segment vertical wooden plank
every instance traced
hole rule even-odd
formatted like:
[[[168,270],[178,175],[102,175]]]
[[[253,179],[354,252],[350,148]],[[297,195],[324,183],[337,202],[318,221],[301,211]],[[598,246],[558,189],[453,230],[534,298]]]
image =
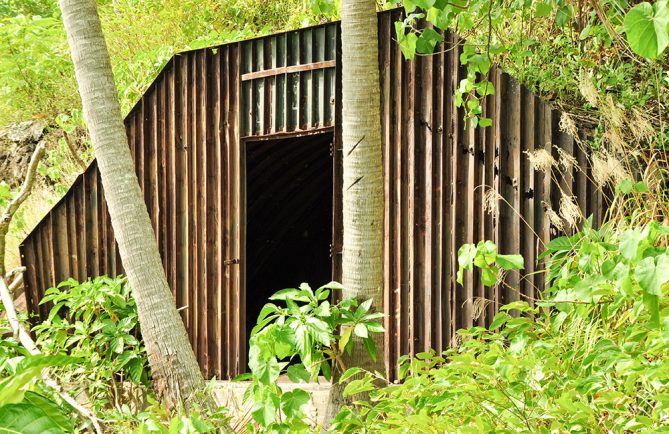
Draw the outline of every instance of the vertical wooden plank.
[[[57,286],[56,277],[55,256],[58,249],[54,245],[56,240],[55,239],[54,231],[55,227],[55,221],[57,217],[56,212],[49,214],[47,218],[45,228],[46,235],[45,240],[46,240],[44,252],[47,258],[46,261],[47,265],[46,269],[47,271],[47,284],[51,287]]]
[[[191,336],[190,312],[189,257],[189,245],[188,241],[189,229],[188,215],[189,199],[187,184],[189,167],[188,160],[188,144],[190,140],[188,127],[189,123],[186,115],[189,111],[188,100],[188,58],[186,54],[178,56],[175,60],[175,122],[175,191],[176,202],[175,206],[176,248],[177,305],[190,336]]]
[[[433,151],[432,146],[433,78],[433,60],[430,55],[417,60],[417,73],[415,94],[417,105],[415,115],[419,124],[416,129],[416,176],[415,181],[416,203],[414,207],[416,211],[416,218],[415,227],[416,231],[415,246],[416,256],[413,262],[415,270],[415,278],[413,282],[416,293],[415,307],[416,313],[415,319],[417,326],[417,351],[428,351],[432,346],[432,333],[431,314],[433,294],[433,286],[431,269],[432,257],[432,208],[433,204],[432,195],[433,190],[432,181],[432,159]]]
[[[221,186],[222,190],[220,200],[222,226],[221,271],[223,275],[223,283],[224,291],[221,295],[222,313],[222,338],[224,342],[222,363],[224,371],[222,375],[229,377],[233,375],[231,370],[233,355],[236,351],[232,346],[231,338],[232,324],[231,316],[232,284],[231,268],[226,262],[231,253],[230,248],[231,244],[230,233],[231,228],[230,221],[230,151],[232,134],[232,125],[233,119],[230,115],[230,105],[231,95],[234,90],[232,85],[233,79],[230,75],[231,64],[235,59],[230,55],[231,49],[227,46],[224,53],[224,65],[222,69],[222,96],[224,123],[224,128],[222,132],[221,167]]]
[[[234,324],[238,325],[234,340],[237,349],[234,370],[235,375],[244,371],[246,364],[246,293],[241,289],[245,287],[245,275],[240,268],[239,260],[246,257],[244,247],[241,243],[244,235],[245,226],[241,218],[241,188],[239,175],[241,166],[240,147],[238,132],[238,116],[237,118],[239,75],[238,67],[239,63],[239,53],[233,45],[233,59],[231,63],[230,76],[232,80],[231,89],[235,90],[231,92],[230,110],[232,117],[230,133],[231,133],[231,146],[233,150],[231,157],[232,171],[230,175],[234,185],[232,202],[233,222],[234,229],[232,234],[233,250],[232,260],[238,261],[233,265],[235,273],[233,285],[233,292],[236,299],[232,307],[236,308],[234,317]]]
[[[53,264],[52,266],[54,286],[62,281],[67,279],[70,275],[68,236],[68,227],[67,204],[65,199],[57,204],[53,210],[51,222],[52,244],[52,258]]]
[[[226,143],[225,136],[228,126],[226,116],[228,104],[227,79],[227,55],[228,51],[227,47],[220,50],[215,71],[218,100],[216,108],[217,123],[214,133],[215,137],[216,187],[215,205],[217,209],[217,217],[215,225],[216,269],[216,285],[218,289],[217,297],[214,301],[216,305],[216,326],[215,338],[218,349],[217,357],[215,364],[217,378],[221,379],[226,377],[225,371],[226,365],[223,354],[227,354],[225,335],[226,324],[224,299],[227,289],[225,275],[224,257],[225,245],[227,241],[225,221],[226,216],[225,201],[226,190],[225,185],[227,181],[225,151],[224,147]]]
[[[541,251],[550,239],[550,224],[546,212],[546,207],[551,204],[551,179],[550,174],[535,172],[535,182],[537,194],[535,201],[535,226],[539,239],[536,246],[536,251]],[[550,154],[552,145],[552,125],[551,121],[552,115],[552,109],[548,103],[542,102],[538,104],[537,117],[537,127],[535,131],[535,150],[544,149]],[[543,279],[538,280],[537,290],[541,291],[544,287]],[[538,270],[543,265],[535,264]]]
[[[271,76],[263,79],[264,94],[263,97],[263,130],[264,134],[269,134],[274,131],[273,116],[275,108],[275,104],[273,104],[273,95],[276,90],[276,84],[275,77]],[[275,45],[273,41],[275,37],[268,37],[263,39],[263,49],[262,70],[274,68],[276,64],[276,57],[274,54]]]
[[[188,90],[187,111],[190,115],[186,117],[188,124],[188,176],[187,180],[188,190],[188,245],[189,252],[188,263],[189,275],[188,296],[190,335],[194,352],[198,357],[199,341],[199,335],[198,331],[199,321],[198,291],[197,232],[198,227],[197,216],[197,151],[198,147],[197,138],[197,70],[196,53],[188,54],[189,74],[187,82]]]
[[[403,354],[414,354],[414,342],[413,297],[414,293],[412,268],[414,256],[413,233],[414,220],[413,216],[414,194],[413,189],[415,185],[414,178],[414,163],[415,141],[413,121],[413,109],[414,71],[412,62],[403,61],[401,67],[402,86],[400,93],[402,101],[401,119],[400,152],[399,156],[401,163],[400,177],[401,195],[400,208],[403,216],[401,228],[402,261],[401,265],[402,279],[400,284],[402,325],[399,329],[401,346],[399,351]]]
[[[555,210],[561,214],[561,203],[562,199],[569,200],[574,196],[574,179],[572,162],[569,158],[574,156],[574,138],[567,132],[555,128],[554,134],[558,136],[553,140],[554,145],[553,149],[555,158],[558,163],[557,169],[560,174],[556,185],[557,189],[554,196]],[[565,233],[570,234],[574,232],[569,226],[565,219],[564,224]],[[555,112],[554,121],[559,124],[559,114]]]
[[[394,224],[394,209],[391,205],[394,185],[392,181],[393,154],[391,150],[391,94],[390,61],[391,52],[390,45],[381,35],[385,35],[390,22],[390,15],[380,15],[379,26],[380,80],[381,98],[382,153],[384,172],[384,234],[383,238],[384,278],[384,307],[386,314],[384,321],[386,332],[384,336],[384,343],[385,349],[384,360],[386,372],[391,373],[394,368],[394,357],[392,333],[394,333],[393,323],[391,315],[394,310],[394,303],[392,279],[392,261],[395,255],[392,231]],[[339,186],[335,185],[335,189]]]
[[[148,96],[149,112],[149,117],[146,124],[149,129],[148,140],[149,140],[148,155],[148,165],[147,170],[148,182],[146,186],[145,195],[147,199],[147,203],[159,249],[161,252],[159,220],[160,206],[159,200],[160,196],[159,189],[159,169],[160,155],[158,139],[159,135],[158,102],[158,85],[155,81]]]
[[[287,108],[286,104],[287,84],[286,80],[287,78],[286,74],[276,76],[276,87],[274,97],[274,115],[273,124],[274,122],[276,132],[286,132],[286,116]],[[276,50],[275,63],[277,67],[286,66],[287,56],[287,42],[288,34],[283,34],[276,37]]]
[[[78,279],[81,281],[86,280],[87,274],[86,272],[87,268],[87,247],[86,218],[85,189],[84,187],[85,173],[79,176],[75,193],[74,209],[76,214],[75,220],[77,253],[78,259]]]
[[[519,84],[506,74],[502,74],[503,85],[501,93],[505,109],[500,120],[501,124],[501,135],[502,147],[500,155],[501,179],[501,195],[508,202],[500,207],[500,226],[504,229],[498,246],[501,254],[517,254],[520,250],[520,221],[518,215],[520,208],[520,173],[521,109],[521,96]],[[505,288],[502,292],[500,303],[505,304],[519,299],[518,286],[519,281],[517,272],[508,272],[505,278]]]
[[[35,293],[37,286],[37,281],[35,269],[37,262],[36,263],[34,244],[34,231],[19,247],[20,256],[22,265],[26,267],[26,271],[24,273],[24,284],[26,304],[28,312],[37,312],[39,301]]]
[[[581,144],[577,144],[574,148],[575,157],[577,161],[577,165],[575,169],[574,194],[576,195],[576,199],[583,214],[587,218],[588,216],[587,211],[588,191],[587,193],[588,183],[587,175],[588,157],[586,146],[586,135],[582,131],[580,132]]]
[[[46,225],[47,219],[43,219],[38,228],[37,231],[38,236],[35,243],[37,258],[39,266],[35,273],[37,273],[38,285],[34,293],[37,301],[39,304],[40,299],[50,286],[48,279],[48,260],[46,248]],[[48,305],[40,305],[38,312],[41,318],[46,318]]]
[[[444,224],[442,228],[442,236],[446,253],[443,258],[443,266],[447,274],[444,284],[445,292],[442,302],[442,332],[446,345],[451,345],[454,331],[453,327],[455,308],[454,294],[457,290],[455,281],[457,262],[453,253],[455,249],[454,234],[455,230],[454,223],[455,216],[454,209],[454,170],[453,161],[456,147],[456,143],[459,133],[457,120],[458,114],[452,96],[458,84],[459,53],[457,37],[449,33],[446,59],[447,65],[445,69],[445,95],[448,95],[444,120],[446,130],[445,149],[442,162],[445,191],[444,208]]]
[[[521,194],[521,207],[520,211],[523,218],[521,222],[521,249],[520,253],[525,259],[525,268],[523,272],[524,277],[521,283],[520,288],[523,294],[529,297],[529,302],[535,298],[535,289],[533,273],[535,269],[534,259],[536,242],[534,221],[535,203],[535,173],[529,162],[527,155],[521,152],[520,157],[521,173],[522,173],[520,186]],[[533,150],[535,138],[535,103],[537,99],[524,85],[521,90],[522,124],[521,151]]]
[[[79,249],[78,251],[79,231],[77,225],[77,218],[76,197],[79,190],[76,180],[67,195],[67,233],[69,257],[69,266],[70,272],[69,276],[78,280],[82,280],[83,276],[80,276],[79,269]]]
[[[220,270],[217,266],[219,262],[217,251],[217,228],[219,220],[217,195],[219,194],[217,178],[220,171],[219,142],[220,98],[220,51],[215,54],[208,54],[207,59],[207,88],[206,103],[207,107],[206,126],[206,205],[206,229],[205,236],[206,250],[205,259],[206,263],[207,321],[207,378],[215,375],[218,370],[219,350],[219,325],[218,306],[220,287],[218,283],[218,275]]]
[[[484,199],[486,179],[485,154],[486,146],[486,137],[491,129],[478,126],[474,131],[474,140],[470,159],[473,165],[472,169],[473,173],[473,214],[472,218],[473,226],[472,242],[475,243],[486,239],[485,229],[487,216],[484,207]],[[475,269],[475,276],[473,282],[473,321],[476,326],[484,326],[489,323],[485,306],[487,302],[486,293],[486,288],[482,283],[479,269]],[[482,110],[481,117],[488,117],[486,100],[481,102]]]
[[[171,290],[176,303],[178,303],[178,298],[176,258],[177,229],[176,216],[177,203],[175,182],[176,138],[175,79],[177,66],[176,57],[170,61],[169,71],[165,79],[163,106],[163,111],[165,119],[165,174],[164,178],[165,198],[165,215],[166,259],[166,272]]]
[[[157,183],[158,191],[156,192],[158,204],[157,209],[157,224],[158,230],[156,234],[159,245],[159,251],[161,256],[164,269],[169,283],[169,242],[167,238],[168,197],[167,186],[167,160],[168,156],[167,143],[167,127],[166,96],[167,88],[166,84],[169,73],[169,65],[167,65],[160,78],[157,85],[157,95],[156,99],[157,111]]]
[[[457,269],[456,253],[461,246],[471,240],[473,227],[470,222],[469,208],[473,199],[469,190],[470,178],[470,146],[473,142],[473,131],[465,125],[464,112],[460,110],[454,110],[452,120],[454,132],[452,161],[453,167],[453,195],[451,199],[453,210],[453,222],[454,232],[452,248],[453,262],[452,270],[454,277]],[[452,328],[452,332],[459,328],[472,326],[472,304],[473,288],[471,275],[467,272],[461,288],[454,283],[455,294],[454,299],[455,303]],[[454,51],[453,68],[456,84],[465,73]]]
[[[498,149],[497,145],[499,137],[499,112],[498,108],[500,104],[499,85],[499,70],[493,69],[490,73],[490,80],[495,90],[495,94],[487,97],[485,113],[488,118],[492,119],[493,124],[485,129],[484,154],[484,194],[495,199],[488,202],[483,228],[483,239],[497,241],[496,233],[499,205],[500,207],[500,201],[496,199],[496,195],[498,190],[497,183],[498,178],[496,168]],[[492,318],[496,312],[496,288],[487,287],[484,292],[484,296],[487,300],[486,315],[487,318]]]
[[[445,184],[443,159],[445,142],[444,120],[446,105],[450,99],[445,93],[445,64],[446,56],[444,52],[446,44],[442,43],[437,46],[433,70],[433,74],[435,82],[433,96],[434,100],[433,127],[433,154],[432,158],[433,164],[433,210],[434,230],[433,248],[434,252],[432,264],[433,284],[433,297],[431,318],[433,333],[432,346],[440,354],[445,348],[445,338],[443,332],[443,302],[445,289],[444,284],[447,274],[442,266],[444,251],[444,204],[446,188]]]

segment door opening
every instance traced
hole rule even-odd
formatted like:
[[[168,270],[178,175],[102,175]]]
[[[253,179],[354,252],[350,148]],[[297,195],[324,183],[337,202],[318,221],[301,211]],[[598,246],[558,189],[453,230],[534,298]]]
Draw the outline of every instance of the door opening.
[[[316,288],[332,280],[332,261],[330,252],[332,240],[333,216],[333,162],[330,149],[333,138],[332,132],[308,136],[271,140],[246,142],[246,322],[247,340],[260,311],[273,293],[281,289],[299,286],[303,281]]]

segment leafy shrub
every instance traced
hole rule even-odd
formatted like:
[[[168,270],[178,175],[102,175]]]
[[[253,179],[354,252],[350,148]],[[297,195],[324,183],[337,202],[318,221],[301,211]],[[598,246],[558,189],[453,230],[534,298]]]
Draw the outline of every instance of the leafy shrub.
[[[286,308],[270,303],[264,306],[251,333],[249,356],[249,367],[252,372],[237,379],[251,379],[252,383],[245,393],[245,400],[253,400],[252,416],[259,427],[259,432],[307,433],[311,428],[304,409],[310,398],[309,392],[299,389],[284,393],[277,383],[279,376],[285,373],[293,383],[316,381],[320,373],[330,380],[332,366],[336,364],[338,369],[342,368],[341,356],[345,351],[351,354],[354,336],[362,340],[371,358],[376,359],[376,349],[371,334],[382,332],[383,328],[379,320],[384,314],[370,312],[372,299],[359,303],[353,299],[347,299],[335,304],[329,302],[331,290],[341,289],[341,285],[334,281],[314,291],[306,284],[302,284],[299,289],[291,288],[282,290],[274,294],[269,300],[285,302]],[[248,426],[249,431],[256,432],[256,426]]]
[[[0,109],[0,126],[12,121],[19,121],[37,115],[48,117],[53,117],[65,107],[75,107],[79,105],[74,78],[74,72],[69,55],[64,30],[59,17],[34,15],[34,16],[17,15],[12,17],[0,18],[0,50],[3,54],[0,58]]]
[[[48,432],[55,434],[73,432],[73,420],[64,410],[62,406],[52,400],[52,391],[48,389],[40,390],[42,376],[45,369],[67,366],[79,362],[78,359],[65,356],[24,355],[8,359],[8,367],[11,375],[0,381],[0,433],[40,434]]]
[[[346,385],[345,395],[355,395],[361,391],[371,391],[368,397],[344,409],[335,420],[334,429],[343,432],[456,432],[469,433],[492,432],[660,432],[669,425],[669,252],[667,246],[669,228],[654,222],[644,227],[617,232],[611,226],[596,230],[587,226],[574,236],[555,239],[547,245],[547,290],[543,299],[534,307],[522,300],[504,306],[488,328],[478,327],[458,331],[462,344],[439,355],[432,352],[418,353],[415,358],[403,357],[400,362],[400,383],[378,388],[379,375],[371,373]],[[510,310],[526,314],[520,317],[509,315]],[[343,381],[360,370],[355,370],[342,377]]]
[[[141,341],[135,301],[131,296],[129,287],[125,278],[114,279],[104,276],[81,283],[70,279],[47,291],[41,303],[54,303],[47,319],[33,329],[37,336],[37,345],[45,354],[67,354],[85,361],[74,369],[63,370],[62,375],[67,382],[82,385],[91,401],[100,409],[120,401],[128,382],[146,385],[150,384],[146,355]]]

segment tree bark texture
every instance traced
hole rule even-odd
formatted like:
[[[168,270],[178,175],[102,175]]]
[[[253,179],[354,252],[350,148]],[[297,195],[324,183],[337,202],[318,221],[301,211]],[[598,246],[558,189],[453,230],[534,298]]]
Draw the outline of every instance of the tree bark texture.
[[[190,406],[195,393],[204,389],[204,380],[189,342],[185,328],[175,306],[159,253],[155,236],[136,174],[126,135],[109,56],[102,31],[95,0],[60,0],[60,5],[71,51],[84,111],[102,181],[106,200],[121,259],[136,300],[142,335],[153,377],[155,392],[170,409],[180,401]],[[211,405],[214,398],[197,393],[200,404]]]
[[[343,232],[342,283],[344,288],[343,296],[361,301],[372,298],[375,311],[383,311],[383,246],[384,200],[380,90],[380,78],[378,58],[378,35],[376,1],[341,0],[342,54],[342,129],[343,151]],[[359,339],[354,340],[354,346],[351,357],[344,353],[344,362],[347,367],[360,367],[373,371],[384,371],[384,342],[382,334],[373,334],[377,349],[378,358],[375,362],[371,360]],[[330,396],[326,421],[336,415],[342,403],[341,387],[333,387]],[[335,371],[335,382],[340,373]]]

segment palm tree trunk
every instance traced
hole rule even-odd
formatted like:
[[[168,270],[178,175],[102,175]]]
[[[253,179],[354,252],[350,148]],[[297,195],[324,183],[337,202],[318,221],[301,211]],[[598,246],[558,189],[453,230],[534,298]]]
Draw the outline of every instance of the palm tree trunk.
[[[185,328],[175,306],[162,264],[152,226],[135,171],[123,122],[111,65],[98,14],[95,0],[60,0],[60,5],[71,51],[84,111],[102,181],[107,204],[123,265],[136,300],[142,334],[152,372],[155,392],[170,409],[181,401],[190,406],[195,392],[204,389],[204,380],[189,342]],[[197,394],[202,404],[212,405],[213,397]]]
[[[383,248],[384,196],[380,102],[380,85],[378,55],[378,32],[375,0],[341,0],[342,32],[342,122],[343,156],[343,243],[342,272],[343,296],[355,298],[361,301],[371,298],[376,311],[383,311]],[[383,335],[374,334],[378,357],[376,361],[372,361],[359,340],[354,341],[354,348],[351,356],[344,355],[344,364],[348,367],[356,366],[370,370],[384,372],[384,358]],[[329,421],[337,414],[343,402],[340,389],[335,381],[332,390],[325,420]],[[335,380],[340,373],[335,368]]]

